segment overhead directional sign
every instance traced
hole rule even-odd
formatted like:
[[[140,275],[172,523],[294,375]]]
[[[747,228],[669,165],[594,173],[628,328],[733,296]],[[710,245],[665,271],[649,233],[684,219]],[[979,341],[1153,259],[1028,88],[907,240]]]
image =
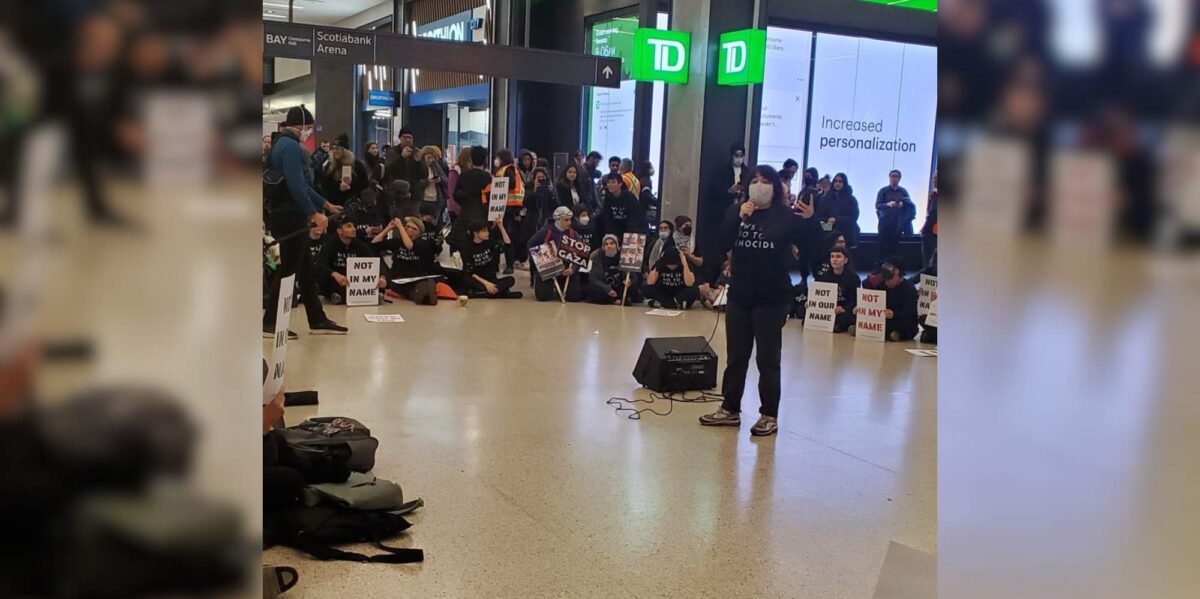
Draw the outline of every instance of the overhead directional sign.
[[[264,21],[264,56],[333,61],[484,75],[489,77],[573,85],[620,88],[621,59],[580,54],[497,45],[484,46],[388,33]]]

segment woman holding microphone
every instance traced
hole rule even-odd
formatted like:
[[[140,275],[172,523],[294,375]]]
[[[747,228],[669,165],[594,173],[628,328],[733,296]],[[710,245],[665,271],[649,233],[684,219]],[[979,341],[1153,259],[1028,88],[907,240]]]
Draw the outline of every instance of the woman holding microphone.
[[[722,383],[723,404],[714,413],[699,417],[700,424],[707,426],[739,426],[742,396],[752,350],[757,346],[757,364],[759,375],[760,417],[750,430],[753,436],[774,435],[777,431],[777,417],[781,391],[780,381],[782,334],[792,298],[792,287],[788,269],[792,244],[800,245],[806,220],[812,217],[812,206],[799,202],[794,210],[787,207],[785,190],[777,172],[771,166],[761,165],[756,168],[748,188],[747,200],[729,210],[718,233],[718,256],[731,251],[731,276],[726,311],[727,364]]]

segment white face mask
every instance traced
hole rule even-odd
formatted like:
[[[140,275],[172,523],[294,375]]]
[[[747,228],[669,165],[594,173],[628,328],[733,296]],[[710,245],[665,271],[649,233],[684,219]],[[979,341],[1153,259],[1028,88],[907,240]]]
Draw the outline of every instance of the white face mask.
[[[666,232],[660,231],[659,234],[659,238],[664,241],[670,238],[671,237],[671,233],[670,232]]]
[[[302,143],[308,140],[314,130],[311,127],[306,129],[302,129],[300,132],[299,138]]]
[[[733,157],[732,162],[733,166],[738,167],[742,166],[742,165],[744,161],[744,157]]]
[[[759,183],[752,183],[749,188],[749,200],[760,208],[764,208],[770,205],[774,194],[773,186],[768,183],[757,182]]]
[[[494,168],[499,168],[501,165],[500,160],[501,159],[497,158],[493,160]]]
[[[590,217],[580,217],[579,220],[580,225],[584,226],[588,225],[590,221]]]

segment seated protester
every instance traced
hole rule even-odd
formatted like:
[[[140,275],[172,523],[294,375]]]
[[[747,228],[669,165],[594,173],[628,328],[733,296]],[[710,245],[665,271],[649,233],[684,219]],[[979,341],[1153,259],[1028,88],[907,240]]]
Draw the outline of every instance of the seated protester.
[[[904,279],[900,257],[894,256],[885,259],[877,272],[870,273],[862,285],[863,289],[886,290],[885,332],[888,340],[895,341],[910,340],[917,336],[918,328],[918,319],[917,315],[918,293],[912,283]],[[856,306],[854,313],[862,309]],[[854,335],[854,326],[849,329]]]
[[[652,267],[657,263],[666,249],[676,247],[675,232],[675,225],[670,221],[664,220],[659,223],[657,236],[648,238],[647,243],[647,250],[645,253],[645,260],[642,271],[647,274]]]
[[[586,286],[586,294],[589,302],[596,304],[611,304],[622,305],[622,298],[624,294],[626,305],[640,303],[642,299],[639,289],[640,285],[640,273],[630,273],[620,269],[620,245],[615,235],[606,235],[603,240],[601,248],[594,251],[591,256],[592,265]],[[626,291],[627,274],[629,286]]]
[[[637,198],[629,191],[621,177],[610,175],[605,178],[603,186],[604,191],[597,232],[599,236],[611,234],[621,238],[624,233],[631,232],[640,233],[643,226],[640,220],[640,212]]]
[[[427,279],[398,285],[393,280],[440,274],[436,264],[432,244],[423,238],[425,224],[422,220],[412,217],[393,219],[386,228],[374,237],[373,244],[377,249],[390,251],[392,255],[392,262],[387,274],[388,287],[404,298],[422,305],[436,305],[438,301],[436,290],[437,279]],[[388,234],[393,231],[397,231],[397,237],[388,240]]]
[[[359,238],[369,243],[373,237],[383,230],[390,218],[384,202],[380,201],[381,192],[375,183],[371,182],[358,198],[350,201],[344,212],[345,216],[354,222]]]
[[[498,277],[500,258],[505,252],[505,246],[512,243],[501,219],[492,224],[504,242],[491,239],[492,233],[487,223],[477,221],[466,228],[471,237],[462,256],[464,275],[459,285],[458,293],[472,297],[504,299],[516,299],[522,297],[522,293],[511,291],[516,281],[511,277]]]
[[[598,224],[592,217],[586,206],[582,205],[577,205],[571,209],[573,217],[573,222],[572,227],[578,236],[588,242],[589,247],[596,247],[600,238],[597,232]]]
[[[355,157],[352,151],[348,148],[349,139],[346,133],[338,136],[331,146],[328,158],[324,163],[319,178],[322,193],[330,203],[337,206],[345,206],[358,197],[371,183],[370,173],[366,165]],[[345,176],[344,167],[349,167],[349,177]]]
[[[937,344],[937,326],[926,325],[927,315],[921,315],[918,320],[922,330],[919,341],[923,343]],[[915,277],[919,280],[919,274],[923,273],[933,276],[937,276],[937,247],[933,248],[927,267]]]
[[[702,283],[699,288],[702,304],[706,307],[719,310],[723,308],[716,303],[720,300],[722,294],[726,293],[731,277],[731,262],[728,257],[723,263],[720,273],[715,281],[711,283],[707,282]]]
[[[436,263],[436,257],[442,253],[445,240],[443,236],[443,230],[436,225],[437,216],[433,211],[431,206],[422,206],[420,213],[420,220],[423,226],[423,231],[419,238],[429,243]]]
[[[697,273],[700,278],[704,280],[703,272],[704,258],[698,254],[693,235],[693,225],[691,217],[680,215],[674,218],[675,230],[673,237],[675,244],[685,259],[687,259],[692,270]]]
[[[672,247],[665,250],[659,260],[647,275],[643,293],[649,301],[649,306],[655,308],[660,306],[673,309],[681,306],[685,309],[690,309],[693,303],[700,299],[699,290],[696,286],[696,278],[686,260],[683,260],[681,254],[677,248]]]
[[[334,232],[325,243],[317,260],[316,268],[318,275],[318,284],[321,294],[326,296],[332,304],[344,304],[346,296],[345,290],[349,281],[346,275],[348,257],[375,257],[376,255],[365,242],[358,238],[355,223],[346,217],[339,217],[336,222]],[[378,289],[385,289],[387,281],[385,277],[379,276],[377,281]]]
[[[539,301],[556,301],[560,299],[559,290],[563,290],[563,296],[567,302],[577,302],[583,300],[583,280],[574,265],[564,260],[566,268],[562,274],[552,279],[542,280],[535,265],[531,259],[530,270],[535,291],[535,298]],[[537,253],[539,246],[552,242],[555,248],[559,246],[563,237],[567,236],[578,239],[583,238],[573,227],[573,213],[569,208],[559,207],[553,213],[553,222],[546,225],[531,236],[527,243],[530,254]]]
[[[838,285],[838,294],[835,312],[834,333],[846,332],[854,323],[854,311],[857,301],[857,290],[860,286],[860,280],[847,249],[843,246],[835,246],[830,250],[828,262],[821,266],[814,278],[814,282],[829,283],[834,283]]]

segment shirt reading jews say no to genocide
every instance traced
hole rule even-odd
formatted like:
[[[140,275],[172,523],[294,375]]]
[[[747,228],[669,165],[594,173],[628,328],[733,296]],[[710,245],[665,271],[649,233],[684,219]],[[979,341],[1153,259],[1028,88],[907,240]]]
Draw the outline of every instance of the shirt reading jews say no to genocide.
[[[792,300],[792,288],[788,267],[791,251],[790,246],[800,242],[805,220],[784,205],[774,205],[766,209],[757,210],[743,222],[739,214],[740,205],[733,205],[727,213],[718,237],[718,255],[724,255],[726,251],[732,251],[730,290],[730,300],[746,306],[786,304]]]

